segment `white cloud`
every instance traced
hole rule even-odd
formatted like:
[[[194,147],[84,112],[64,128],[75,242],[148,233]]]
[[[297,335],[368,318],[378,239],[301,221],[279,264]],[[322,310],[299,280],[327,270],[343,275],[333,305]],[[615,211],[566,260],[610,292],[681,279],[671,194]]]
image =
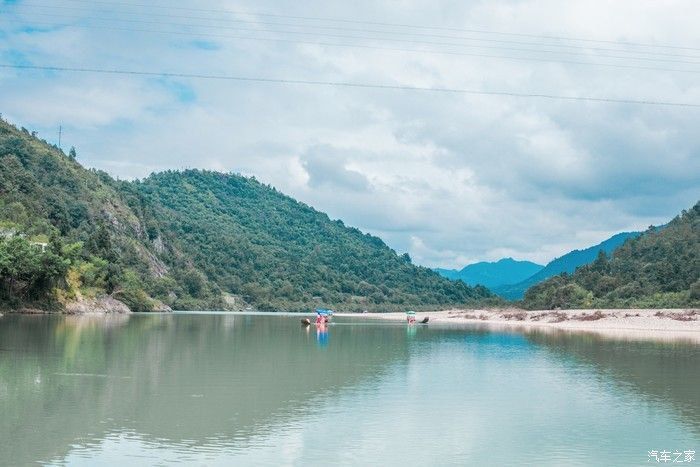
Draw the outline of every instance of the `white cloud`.
[[[112,75],[34,72],[0,69],[0,112],[52,141],[58,123],[64,125],[64,145],[76,145],[81,161],[123,177],[140,177],[164,168],[198,167],[251,174],[353,226],[381,235],[394,249],[409,252],[417,264],[451,266],[508,256],[544,262],[571,249],[589,246],[620,230],[638,229],[666,220],[698,200],[700,189],[700,114],[696,109],[574,102],[492,96]],[[678,62],[700,60],[699,50],[659,48],[656,55],[632,53],[651,49],[604,42],[574,42],[533,37],[278,18],[259,16],[258,21],[306,25],[302,27],[226,23],[225,19],[252,19],[234,12],[208,21],[143,16],[143,20],[220,26],[212,28],[101,22],[88,18],[103,15],[104,7],[81,5],[72,18],[79,24],[177,31],[175,35],[134,32],[106,28],[57,28],[43,32],[22,28],[34,21],[63,23],[67,20],[35,15],[50,10],[16,6],[25,14],[3,20],[6,36],[0,46],[0,58],[6,62],[373,83],[546,93],[550,94],[700,102],[697,65]],[[574,0],[429,1],[425,0],[287,3],[267,0],[239,4],[235,9],[301,16],[315,16],[617,41],[700,47],[695,26],[700,6],[691,0],[657,1],[622,0],[617,2]],[[443,54],[326,46],[317,42],[353,43],[390,48],[439,50],[462,53],[691,70],[680,72]],[[399,41],[356,39],[336,36],[393,37],[379,30],[415,32]],[[139,18],[138,12],[187,15],[187,11],[134,8],[120,18]],[[263,32],[267,29],[310,32],[310,25],[324,25],[323,36]],[[281,38],[280,42],[225,38],[221,35]],[[226,9],[215,0],[197,3],[198,8]],[[538,49],[544,40],[550,52],[535,53],[510,49]],[[253,26],[262,32],[251,33],[230,28]]]

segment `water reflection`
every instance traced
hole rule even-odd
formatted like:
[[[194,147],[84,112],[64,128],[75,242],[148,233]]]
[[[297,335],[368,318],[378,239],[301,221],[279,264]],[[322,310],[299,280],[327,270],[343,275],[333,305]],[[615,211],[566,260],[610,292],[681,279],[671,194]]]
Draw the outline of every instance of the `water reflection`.
[[[631,391],[653,403],[666,404],[675,410],[679,418],[683,419],[700,436],[700,347],[677,342],[672,342],[621,340],[595,334],[574,334],[566,332],[545,332],[531,331],[526,334],[530,341],[546,347],[549,351],[556,352],[561,358],[574,359],[607,381],[613,381],[626,390]]]
[[[316,324],[316,335],[318,346],[322,348],[328,346],[329,338],[328,325],[324,324]]]
[[[130,317],[56,317],[6,316],[0,324],[0,341],[4,351],[0,355],[0,465],[11,459],[15,465],[55,457],[67,451],[72,443],[102,438],[108,431],[128,429],[161,439],[196,444],[212,438],[242,440],[271,423],[290,417],[316,397],[376,375],[389,363],[407,357],[406,343],[399,339],[388,339],[385,330],[367,328],[358,333],[351,327],[342,327],[342,346],[328,346],[328,329],[318,331],[318,347],[305,346],[306,338],[292,319],[223,315],[135,315]],[[42,443],[36,443],[36,433],[41,433]],[[324,359],[316,354],[323,349]]]
[[[341,319],[326,326],[300,327],[298,317],[234,315],[161,315],[100,317],[6,316],[0,320],[0,465],[23,465],[49,461],[78,463],[81,451],[93,460],[129,452],[147,464],[166,459],[199,463],[263,462],[284,456],[312,462],[371,463],[364,455],[404,462],[436,463],[436,452],[445,463],[513,462],[513,455],[529,456],[534,466],[556,457],[566,464],[584,463],[593,449],[614,450],[626,445],[632,457],[653,441],[694,442],[698,440],[700,347],[642,342],[622,342],[578,334],[493,332],[487,329],[466,330]],[[433,448],[417,452],[406,441],[417,439]],[[639,430],[637,441],[624,438],[625,428]],[[325,438],[319,447],[317,433],[340,433]],[[488,458],[496,450],[514,450]]]
[[[417,327],[414,325],[407,325],[406,327],[406,331],[407,337],[412,338],[416,336],[417,332]]]

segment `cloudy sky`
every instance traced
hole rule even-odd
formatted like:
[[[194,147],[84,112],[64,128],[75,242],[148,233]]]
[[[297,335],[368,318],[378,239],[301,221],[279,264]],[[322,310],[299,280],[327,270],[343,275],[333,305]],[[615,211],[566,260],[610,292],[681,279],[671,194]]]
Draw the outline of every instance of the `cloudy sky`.
[[[0,113],[13,123],[38,131],[41,137],[56,143],[59,124],[63,126],[63,148],[75,146],[82,164],[103,169],[120,178],[142,177],[161,169],[195,167],[253,175],[292,196],[383,239],[399,252],[408,251],[418,265],[453,267],[506,256],[545,262],[574,248],[590,246],[617,232],[662,223],[700,199],[700,108],[504,96],[493,92],[700,104],[700,4],[695,0],[566,0],[409,0],[305,1],[241,0],[168,1],[0,0],[0,64],[102,69],[472,90],[486,94],[457,93],[147,75],[107,74],[0,68]]]

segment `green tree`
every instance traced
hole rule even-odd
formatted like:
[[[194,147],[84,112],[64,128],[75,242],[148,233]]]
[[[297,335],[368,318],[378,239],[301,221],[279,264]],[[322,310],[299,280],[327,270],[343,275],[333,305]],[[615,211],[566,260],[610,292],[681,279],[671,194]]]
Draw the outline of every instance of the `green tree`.
[[[558,306],[563,308],[586,307],[671,307],[700,306],[700,300],[700,202],[689,210],[684,211],[663,228],[650,227],[641,236],[630,239],[614,251],[610,259],[602,251],[593,263],[579,268],[570,276],[557,276],[531,288],[525,293],[524,305],[530,309]]]

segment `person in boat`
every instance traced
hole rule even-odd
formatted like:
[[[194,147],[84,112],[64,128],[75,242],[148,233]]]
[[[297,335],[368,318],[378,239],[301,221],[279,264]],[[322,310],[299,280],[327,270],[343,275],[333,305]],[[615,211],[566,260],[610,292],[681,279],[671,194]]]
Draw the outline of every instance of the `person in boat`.
[[[329,322],[331,317],[333,313],[333,311],[328,309],[317,309],[316,311],[317,313],[316,324],[319,324],[320,322],[327,323]]]
[[[406,312],[407,316],[407,323],[410,324],[414,324],[416,320],[415,312],[410,310]]]

